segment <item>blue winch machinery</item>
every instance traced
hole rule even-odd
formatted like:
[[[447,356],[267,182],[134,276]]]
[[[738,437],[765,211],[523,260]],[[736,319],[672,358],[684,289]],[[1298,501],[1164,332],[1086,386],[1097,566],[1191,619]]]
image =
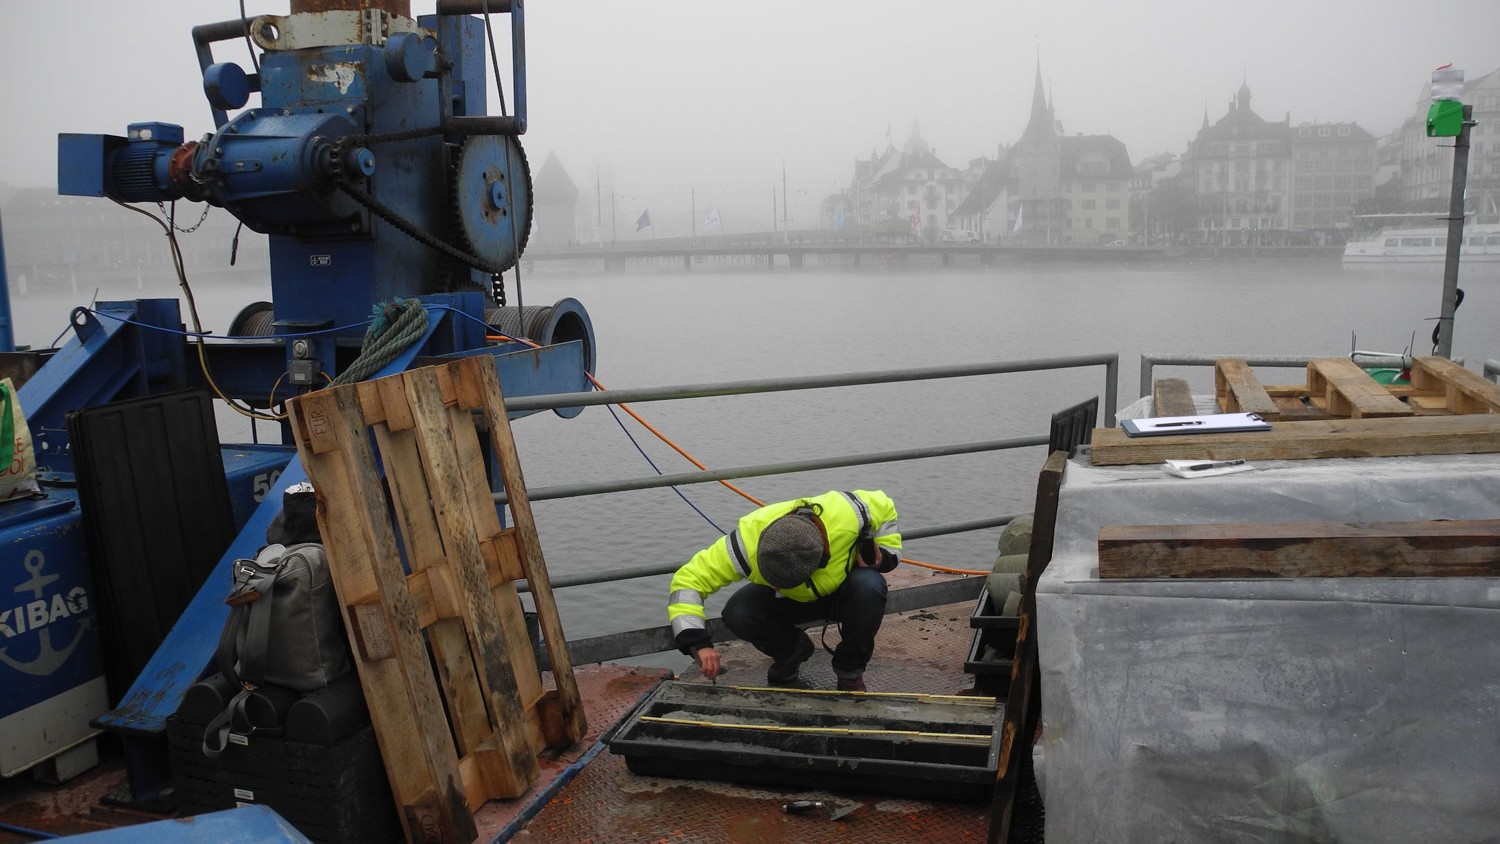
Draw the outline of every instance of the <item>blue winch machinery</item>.
[[[106,301],[71,314],[72,337],[59,349],[6,355],[26,379],[18,394],[33,438],[43,497],[0,505],[0,776],[46,763],[59,778],[92,764],[93,739],[101,728],[124,736],[136,799],[147,800],[167,783],[157,740],[185,690],[209,663],[224,617],[229,560],[255,555],[287,483],[303,478],[292,447],[270,444],[221,447],[213,436],[204,460],[218,477],[184,482],[194,451],[175,432],[156,444],[157,397],[212,390],[219,399],[272,416],[286,399],[368,364],[372,377],[455,356],[493,355],[507,396],[585,390],[594,364],[593,329],[581,304],[569,298],[548,307],[506,307],[503,276],[522,256],[532,216],[531,180],[519,137],[526,129],[524,25],[521,0],[438,0],[435,14],[412,19],[408,0],[291,0],[290,13],[201,25],[191,30],[215,129],[191,141],[179,125],[146,122],[129,125],[126,135],[68,134],[59,136],[59,192],[134,203],[203,202],[223,208],[269,239],[272,301],[247,304],[225,334],[205,340],[185,333],[178,299]],[[186,504],[223,494],[232,521],[207,565],[217,566],[183,592],[140,671],[106,684],[112,639],[150,625],[107,620],[102,604],[157,602],[170,588],[130,589],[161,572],[102,570],[103,553],[133,542],[154,551],[153,570],[212,526]],[[94,466],[129,457],[135,481],[123,501],[175,497],[184,503],[166,525],[114,501],[112,519],[92,519],[86,474]],[[403,312],[421,304],[415,336],[370,365],[364,341],[373,311]],[[486,115],[494,21],[509,20],[513,110]],[[78,413],[114,406],[146,427],[114,429],[104,420],[102,456],[85,457]],[[214,60],[213,48],[238,49],[253,40],[252,68]],[[189,539],[168,542],[163,535],[185,529]]]

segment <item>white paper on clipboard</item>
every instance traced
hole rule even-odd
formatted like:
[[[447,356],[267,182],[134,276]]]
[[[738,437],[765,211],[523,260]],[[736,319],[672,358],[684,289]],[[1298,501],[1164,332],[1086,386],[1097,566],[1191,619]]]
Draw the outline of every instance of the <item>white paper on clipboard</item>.
[[[1271,424],[1255,413],[1237,413],[1209,414],[1193,416],[1155,417],[1123,420],[1121,426],[1128,437],[1182,435],[1271,430]]]

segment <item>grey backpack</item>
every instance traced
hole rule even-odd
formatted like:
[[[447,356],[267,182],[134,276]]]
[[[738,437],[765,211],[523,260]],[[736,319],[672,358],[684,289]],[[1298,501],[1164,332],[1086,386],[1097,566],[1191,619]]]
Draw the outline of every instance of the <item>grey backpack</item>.
[[[206,728],[203,751],[213,757],[223,750],[232,726],[241,733],[273,728],[277,725],[254,725],[245,714],[245,702],[250,693],[267,684],[305,693],[318,690],[347,673],[351,665],[350,652],[323,546],[317,542],[290,545],[272,544],[262,549],[254,560],[240,559],[234,563],[234,586],[225,602],[232,607],[216,652],[217,666],[225,678],[242,689]]]

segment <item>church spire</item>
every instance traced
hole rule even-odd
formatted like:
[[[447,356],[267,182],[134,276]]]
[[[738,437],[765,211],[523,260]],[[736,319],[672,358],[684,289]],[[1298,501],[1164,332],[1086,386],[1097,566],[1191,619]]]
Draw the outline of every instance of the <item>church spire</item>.
[[[1023,139],[1037,139],[1051,137],[1054,133],[1054,123],[1050,106],[1043,85],[1039,54],[1036,65],[1036,74],[1031,112],[1028,124],[1023,134]]]

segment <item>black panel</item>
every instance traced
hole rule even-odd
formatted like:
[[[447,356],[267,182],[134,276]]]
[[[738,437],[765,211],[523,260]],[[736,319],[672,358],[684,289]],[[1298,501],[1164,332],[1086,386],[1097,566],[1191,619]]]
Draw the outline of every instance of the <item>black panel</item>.
[[[90,560],[111,706],[117,704],[233,540],[235,531],[210,393],[190,391],[119,402],[68,414],[67,421]]]
[[[1070,456],[1079,445],[1091,442],[1091,437],[1097,415],[1098,398],[1095,397],[1074,406],[1053,414],[1050,428],[1049,453],[1061,450],[1068,452]]]

